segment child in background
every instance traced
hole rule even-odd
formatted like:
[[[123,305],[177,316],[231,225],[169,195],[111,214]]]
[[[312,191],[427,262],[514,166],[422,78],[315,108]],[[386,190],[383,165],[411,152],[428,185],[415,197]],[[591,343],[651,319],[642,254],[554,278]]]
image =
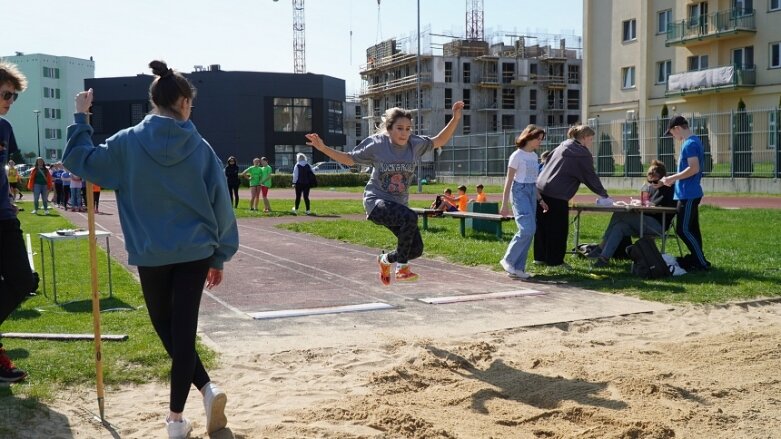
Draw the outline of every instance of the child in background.
[[[487,201],[487,197],[485,193],[483,191],[484,186],[482,184],[478,184],[476,187],[477,195],[473,202],[482,203],[488,202]]]
[[[99,202],[101,190],[101,187],[96,184],[93,183],[92,186],[93,191],[94,209],[95,214],[101,213],[99,211]]]
[[[83,181],[80,176],[70,173],[70,194],[71,210],[75,212],[79,211],[83,211],[82,204],[82,193],[81,193]]]
[[[70,199],[70,188],[71,174],[67,169],[63,167],[63,171],[61,175],[62,185],[62,191],[63,195],[60,201],[61,201],[60,206],[67,211],[68,203]]]
[[[250,211],[258,211],[258,204],[261,192],[261,178],[263,174],[261,166],[261,158],[253,158],[253,165],[242,172],[239,176],[249,178],[249,185],[251,193],[250,207]]]
[[[452,191],[450,188],[446,188],[443,192],[443,195],[437,195],[435,201],[431,204],[431,208],[439,210],[441,212],[446,212],[458,211],[457,206],[450,200],[454,200],[454,197],[452,197]]]
[[[458,195],[455,197],[450,197],[449,202],[454,205],[457,206],[457,210],[463,212],[467,212],[468,198],[466,194],[466,186],[462,185],[458,187]]]

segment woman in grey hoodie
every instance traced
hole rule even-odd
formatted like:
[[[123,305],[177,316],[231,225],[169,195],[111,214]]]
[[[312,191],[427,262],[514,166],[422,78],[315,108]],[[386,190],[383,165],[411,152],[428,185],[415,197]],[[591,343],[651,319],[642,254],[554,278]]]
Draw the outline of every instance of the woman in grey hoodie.
[[[565,265],[564,260],[569,230],[569,201],[576,193],[582,182],[592,191],[604,199],[606,203],[612,203],[594,168],[592,155],[590,151],[595,133],[589,126],[579,125],[570,128],[568,132],[569,139],[561,143],[551,154],[537,179],[537,188],[548,208],[546,212],[538,204],[537,213],[537,227],[534,243],[534,263],[555,266]]]

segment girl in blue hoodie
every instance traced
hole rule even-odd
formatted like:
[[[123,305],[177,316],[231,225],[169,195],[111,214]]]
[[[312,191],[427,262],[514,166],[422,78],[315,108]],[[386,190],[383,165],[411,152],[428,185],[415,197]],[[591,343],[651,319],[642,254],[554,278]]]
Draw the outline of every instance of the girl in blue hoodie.
[[[227,422],[224,411],[227,396],[212,383],[195,349],[196,332],[202,289],[218,286],[222,279],[223,264],[238,250],[238,231],[221,163],[209,144],[201,137],[189,119],[195,90],[187,79],[161,61],[153,61],[149,65],[156,76],[148,91],[154,110],[136,126],[120,131],[96,147],[91,142],[92,129],[86,120],[93,98],[93,89],[77,94],[75,121],[68,129],[68,142],[63,161],[67,169],[103,187],[114,189],[129,263],[137,266],[146,305],[154,328],[172,359],[170,399],[170,411],[165,420],[169,437],[187,437],[193,428],[182,412],[192,383],[204,396],[208,434],[223,428]]]

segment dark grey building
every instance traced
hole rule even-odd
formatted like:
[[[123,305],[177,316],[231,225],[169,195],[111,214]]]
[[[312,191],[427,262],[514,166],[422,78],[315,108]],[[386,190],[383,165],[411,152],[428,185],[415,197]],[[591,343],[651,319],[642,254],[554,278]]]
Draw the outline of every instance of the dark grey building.
[[[236,156],[240,165],[248,165],[256,157],[267,157],[275,171],[289,172],[295,163],[295,154],[302,151],[312,161],[328,160],[324,155],[306,145],[305,133],[314,132],[320,134],[328,145],[342,150],[345,144],[343,110],[345,99],[345,80],[318,74],[296,74],[257,72],[232,72],[220,70],[218,66],[212,66],[208,69],[185,74],[198,90],[191,118],[199,131],[210,143],[223,162],[231,155]],[[148,97],[148,90],[153,78],[150,74],[131,77],[99,78],[85,80],[86,87],[95,89],[92,122],[95,131],[94,142],[102,142],[117,131],[138,124],[151,109]]]

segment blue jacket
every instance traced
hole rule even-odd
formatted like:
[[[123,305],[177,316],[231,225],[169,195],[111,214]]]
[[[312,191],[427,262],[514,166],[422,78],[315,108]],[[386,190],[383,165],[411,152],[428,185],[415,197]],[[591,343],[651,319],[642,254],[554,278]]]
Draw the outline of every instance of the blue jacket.
[[[129,264],[139,266],[158,266],[210,258],[210,266],[219,270],[238,250],[238,230],[221,163],[209,144],[202,138],[191,121],[184,122],[157,115],[149,115],[137,125],[119,132],[107,139],[105,144],[94,147],[91,138],[93,131],[84,114],[75,114],[75,124],[68,127],[67,135],[68,141],[63,158],[63,165],[73,173],[102,187],[115,190],[122,230],[124,235]]]

